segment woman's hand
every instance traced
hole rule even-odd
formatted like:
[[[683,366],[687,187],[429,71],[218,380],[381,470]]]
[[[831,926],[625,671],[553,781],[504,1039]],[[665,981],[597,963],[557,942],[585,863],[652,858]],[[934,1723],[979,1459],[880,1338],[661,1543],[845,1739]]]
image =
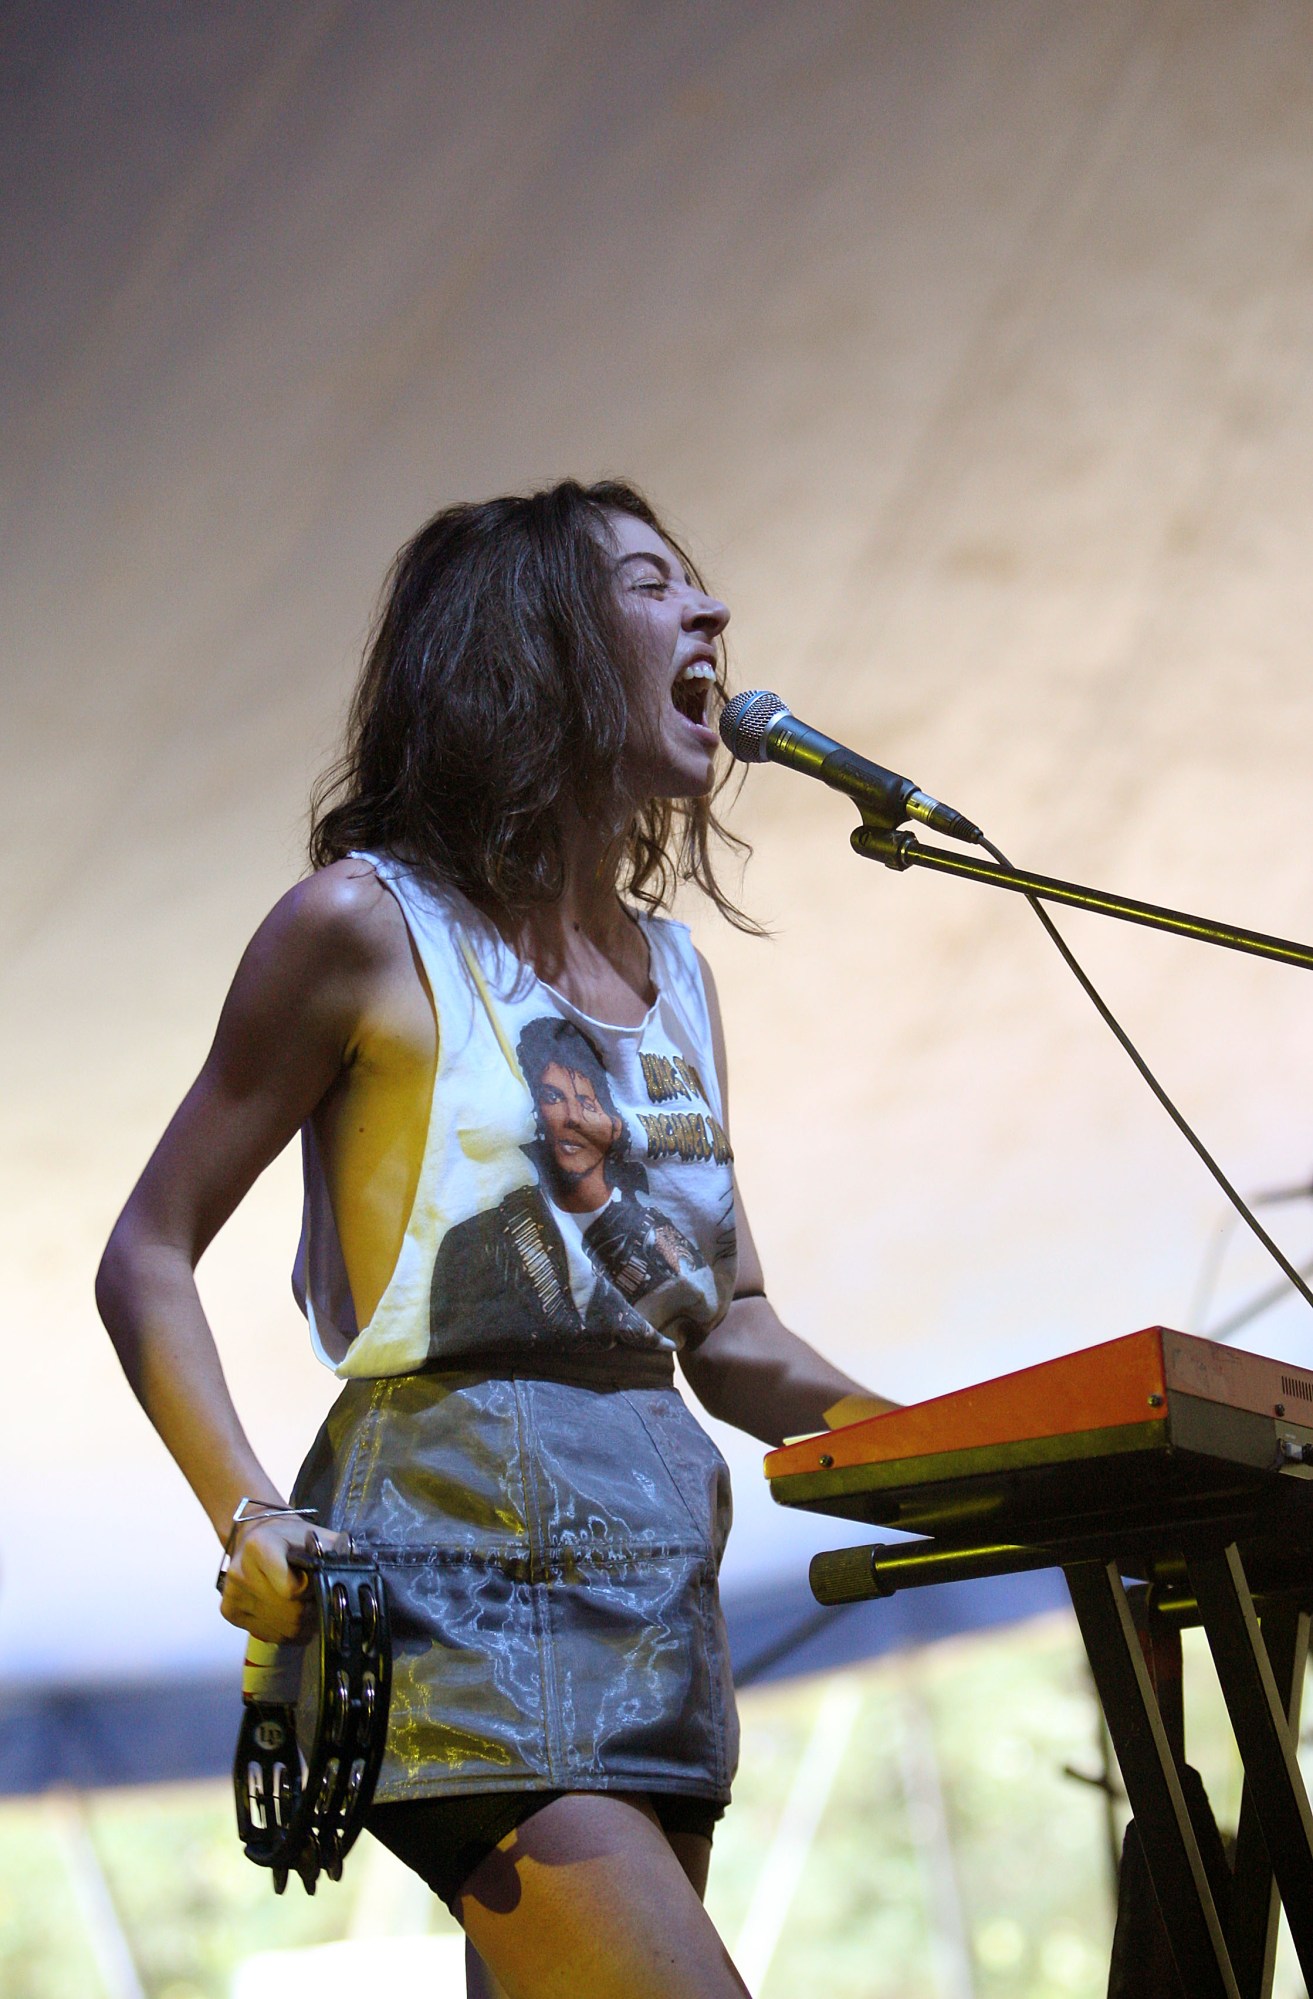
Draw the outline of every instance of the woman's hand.
[[[297,1566],[297,1557],[313,1555],[316,1540],[325,1551],[346,1551],[349,1538],[297,1517],[257,1516],[237,1523],[230,1564],[224,1578],[220,1609],[225,1619],[263,1641],[307,1643],[315,1631],[305,1568]]]
[[[872,1417],[888,1413],[903,1406],[887,1397],[864,1391],[843,1396],[823,1412],[823,1421],[828,1428],[835,1429],[854,1424]]]

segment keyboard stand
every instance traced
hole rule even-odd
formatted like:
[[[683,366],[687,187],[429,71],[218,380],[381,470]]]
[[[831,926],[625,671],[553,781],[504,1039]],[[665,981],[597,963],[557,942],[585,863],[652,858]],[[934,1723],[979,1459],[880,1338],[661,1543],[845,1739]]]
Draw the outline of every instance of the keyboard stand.
[[[1127,1589],[1119,1562],[1091,1549],[1095,1535],[1066,1546],[879,1544],[815,1557],[812,1584],[820,1601],[852,1601],[943,1581],[1062,1566],[1184,1999],[1270,1999],[1280,1906],[1284,1907],[1304,1979],[1313,1989],[1313,1819],[1296,1755],[1300,1701],[1308,1653],[1313,1574],[1305,1593],[1263,1598],[1260,1622],[1237,1543],[1208,1540],[1187,1550],[1159,1548],[1164,1579]],[[1180,1683],[1180,1626],[1198,1622],[1206,1632],[1242,1760],[1244,1787],[1233,1865],[1221,1882],[1200,1843],[1217,1841],[1198,1781],[1185,1765]],[[1142,1981],[1128,1968],[1112,1999],[1165,1999],[1147,1964]],[[1155,1564],[1140,1558],[1130,1573],[1148,1573]]]

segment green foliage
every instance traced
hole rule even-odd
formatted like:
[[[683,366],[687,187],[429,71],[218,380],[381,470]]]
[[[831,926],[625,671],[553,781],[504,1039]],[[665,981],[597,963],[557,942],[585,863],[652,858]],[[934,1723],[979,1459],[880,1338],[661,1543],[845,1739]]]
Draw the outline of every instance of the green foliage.
[[[842,1676],[860,1700],[757,1999],[823,1992],[827,1999],[939,1999],[937,1955],[956,1900],[976,1999],[1103,1999],[1112,1922],[1103,1796],[1063,1773],[1066,1764],[1093,1775],[1099,1768],[1097,1717],[1083,1656],[1071,1620],[1058,1618],[887,1659]],[[282,1899],[240,1852],[224,1783],[9,1802],[0,1809],[0,1989],[8,1999],[100,1999],[109,1990],[96,1957],[106,1938],[87,1908],[105,1888],[149,1999],[228,1999],[237,1963],[259,1951],[292,1949],[354,1935],[450,1930],[451,1918],[393,1858],[366,1838],[351,1856],[341,1885],[324,1882],[312,1900],[293,1882]],[[831,1680],[813,1679],[755,1691],[742,1698],[744,1752],[734,1805],[718,1831],[708,1907],[733,1950],[801,1769]],[[1238,1806],[1238,1760],[1201,1636],[1186,1637],[1188,1744],[1224,1826],[1233,1826]],[[1275,1999],[1303,1993],[1287,1949],[1280,1960]],[[948,1843],[937,1848],[931,1822],[937,1813]]]

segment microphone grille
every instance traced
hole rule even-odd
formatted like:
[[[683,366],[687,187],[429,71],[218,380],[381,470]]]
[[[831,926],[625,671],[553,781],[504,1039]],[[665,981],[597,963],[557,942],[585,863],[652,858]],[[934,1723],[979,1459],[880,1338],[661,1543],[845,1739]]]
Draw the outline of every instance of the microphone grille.
[[[772,692],[764,690],[749,690],[736,695],[726,704],[719,718],[719,731],[724,744],[736,760],[747,762],[765,762],[768,757],[766,737],[771,724],[779,716],[790,712],[785,702]]]

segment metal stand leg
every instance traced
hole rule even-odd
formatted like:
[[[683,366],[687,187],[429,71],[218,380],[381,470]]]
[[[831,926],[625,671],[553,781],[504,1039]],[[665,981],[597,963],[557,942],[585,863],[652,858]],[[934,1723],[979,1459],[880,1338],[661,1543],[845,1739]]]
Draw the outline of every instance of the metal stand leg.
[[[1066,1579],[1143,1846],[1148,1869],[1160,1908],[1167,1912],[1169,1942],[1181,1984],[1191,1999],[1241,1999],[1177,1770],[1117,1568],[1113,1563],[1081,1562],[1065,1568]]]
[[[1185,1727],[1182,1642],[1179,1622],[1165,1618],[1157,1608],[1154,1591],[1149,1586],[1139,1585],[1125,1590],[1128,1607],[1140,1644],[1149,1678],[1167,1739],[1179,1768],[1185,1761]]]
[[[1275,1879],[1259,1825],[1252,1784],[1245,1782],[1236,1842],[1232,1912],[1228,1936],[1236,1977],[1245,1999],[1270,1999],[1274,1972],[1279,1912]],[[1293,1739],[1297,1739],[1309,1644],[1309,1613],[1287,1603],[1274,1603],[1263,1610],[1261,1630],[1277,1692]]]
[[[1106,1999],[1188,1999],[1177,1977],[1169,1939],[1148,1870],[1139,1827],[1133,1817],[1124,1830],[1116,1876],[1116,1917]],[[1127,1604],[1138,1638],[1165,1735],[1185,1791],[1184,1724],[1180,1628],[1156,1614],[1149,1588],[1141,1584],[1126,1590]],[[1199,1826],[1186,1790],[1186,1805],[1207,1867]],[[1221,1915],[1216,1882],[1210,1870],[1209,1879]]]
[[[1186,1762],[1182,1647],[1179,1621],[1161,1614],[1154,1590],[1142,1585],[1126,1590],[1128,1607],[1139,1639],[1148,1675],[1218,1916],[1229,1942],[1232,1883],[1230,1864],[1199,1774]],[[1139,1825],[1133,1819],[1126,1830],[1117,1882],[1117,1915],[1108,1985],[1109,1999],[1189,1999],[1175,1972],[1168,1926],[1160,1910],[1150,1876]],[[1237,1983],[1245,1987],[1237,1969]]]
[[[1233,1544],[1220,1553],[1189,1557],[1188,1569],[1232,1723],[1245,1774],[1245,1786],[1273,1869],[1305,1981],[1313,1983],[1313,1820],[1297,1760],[1293,1733],[1288,1722],[1288,1697],[1278,1690],[1237,1549]]]

